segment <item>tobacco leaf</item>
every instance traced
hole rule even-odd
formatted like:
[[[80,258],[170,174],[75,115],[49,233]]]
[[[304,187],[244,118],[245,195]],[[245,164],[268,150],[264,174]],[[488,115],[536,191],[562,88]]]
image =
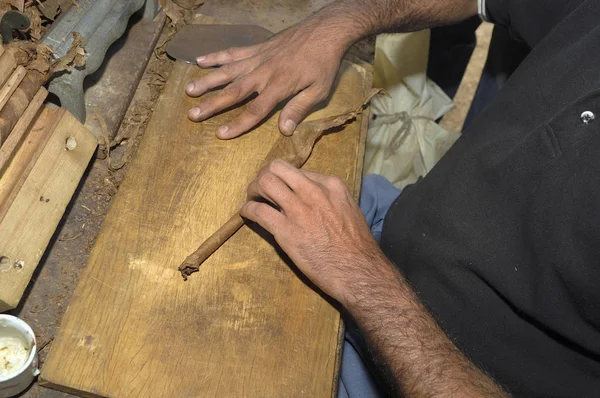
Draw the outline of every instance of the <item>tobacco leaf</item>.
[[[267,154],[263,162],[263,166],[278,158],[286,161],[297,167],[304,165],[309,158],[318,139],[327,131],[341,126],[354,119],[361,114],[364,108],[374,96],[384,91],[380,89],[372,89],[360,106],[333,116],[326,117],[301,123],[291,137],[281,135]],[[203,262],[244,225],[244,219],[237,213],[204,242],[200,246],[195,252],[188,256],[178,268],[184,280],[193,273],[198,271]]]
[[[39,43],[34,43],[30,41],[13,41],[6,46],[6,50],[12,53],[18,65],[23,65],[30,71],[34,71],[41,74],[45,82],[54,74],[65,71],[69,71],[74,67],[81,67],[85,65],[85,59],[84,42],[82,37],[78,32],[73,33],[74,38],[71,47],[64,56],[54,60],[52,56],[54,52],[50,46]]]
[[[50,75],[64,71],[70,71],[74,67],[83,67],[85,64],[85,51],[83,47],[85,43],[83,37],[77,32],[73,32],[73,41],[70,48],[64,56],[54,61],[50,66]]]
[[[69,0],[46,0],[43,2],[37,2],[36,7],[43,16],[47,19],[53,21],[61,14],[69,10],[76,2]]]
[[[30,26],[29,31],[32,41],[38,42],[42,37],[44,32],[44,28],[42,25],[42,21],[39,10],[34,7],[30,7],[25,10],[24,14],[30,19]]]
[[[9,0],[8,3],[18,10],[22,12],[24,11],[24,0]]]
[[[168,25],[176,30],[178,30],[182,26],[191,23],[193,20],[193,10],[185,8],[177,4],[171,0],[161,0],[160,3],[165,13],[168,18]]]
[[[173,2],[174,3],[183,8],[188,10],[192,10],[197,8],[205,2],[202,0],[172,0]]]

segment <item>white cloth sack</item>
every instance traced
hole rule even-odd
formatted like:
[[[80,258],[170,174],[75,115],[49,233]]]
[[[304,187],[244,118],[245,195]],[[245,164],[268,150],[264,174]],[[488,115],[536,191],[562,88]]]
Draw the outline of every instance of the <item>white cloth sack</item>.
[[[374,69],[374,87],[385,88],[391,97],[380,95],[371,100],[371,115],[369,123],[365,161],[364,174],[381,174],[400,189],[416,181],[419,177],[427,174],[458,138],[460,134],[446,131],[434,122],[454,107],[452,101],[435,83],[426,77],[430,31],[385,35],[377,36]]]

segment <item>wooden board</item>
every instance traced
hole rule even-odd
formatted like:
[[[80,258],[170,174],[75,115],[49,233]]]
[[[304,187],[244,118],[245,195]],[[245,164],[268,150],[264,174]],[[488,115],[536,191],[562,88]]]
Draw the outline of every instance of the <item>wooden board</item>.
[[[40,117],[11,162],[6,173],[0,180],[0,188],[7,177],[22,158],[23,152],[32,152],[31,147],[33,143],[38,141],[33,136],[48,132],[50,135],[38,156],[33,159],[26,178],[10,191],[11,202],[0,217],[0,312],[16,307],[62,216],[96,147],[97,141],[70,113],[56,111],[50,115],[59,115],[60,119],[54,129],[49,131],[38,124],[52,120],[52,117]]]
[[[279,133],[276,114],[254,131],[235,140],[223,141],[215,137],[216,128],[240,112],[239,107],[202,123],[192,123],[187,118],[187,110],[198,101],[184,95],[184,85],[203,72],[178,61],[167,83],[135,157],[108,214],[42,371],[41,384],[86,396],[135,397],[237,397],[285,396],[328,397],[333,395],[337,385],[341,323],[339,314],[330,304],[306,285],[279,256],[275,248],[256,232],[245,226],[185,282],[176,270],[181,261],[236,211],[244,200],[246,187]],[[345,180],[354,192],[358,191],[362,149],[366,131],[359,119],[338,133],[324,136],[305,168],[339,176]],[[311,116],[320,117],[356,107],[370,88],[370,76],[363,68],[344,64],[344,73],[327,108]]]

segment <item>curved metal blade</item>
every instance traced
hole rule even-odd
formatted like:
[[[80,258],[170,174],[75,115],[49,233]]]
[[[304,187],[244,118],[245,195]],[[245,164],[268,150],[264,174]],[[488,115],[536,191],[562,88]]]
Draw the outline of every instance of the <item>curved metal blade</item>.
[[[195,63],[198,56],[227,49],[233,47],[239,47],[252,45],[261,43],[270,38],[273,34],[268,30],[259,26],[253,25],[222,25],[201,24],[197,25],[185,25],[174,35],[167,45],[166,51],[172,57],[190,63]]]

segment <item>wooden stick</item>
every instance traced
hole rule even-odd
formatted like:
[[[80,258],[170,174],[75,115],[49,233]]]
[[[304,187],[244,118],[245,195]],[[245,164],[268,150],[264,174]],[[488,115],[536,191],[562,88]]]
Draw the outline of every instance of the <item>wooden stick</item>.
[[[13,54],[9,51],[4,51],[3,49],[3,53],[0,57],[0,87],[4,85],[7,80],[10,76],[17,65]]]
[[[0,176],[2,176],[3,171],[15,150],[28,130],[48,94],[47,90],[45,88],[41,87],[36,94],[6,140],[0,148]]]
[[[15,91],[27,73],[27,70],[22,66],[18,66],[12,74],[5,84],[0,90],[0,110],[1,110]]]
[[[318,138],[322,136],[325,131],[341,126],[355,118],[361,113],[363,108],[371,99],[374,95],[379,94],[381,90],[374,89],[357,109],[337,115],[301,123],[291,137],[280,136],[266,156],[263,166],[278,158],[286,161],[299,168],[308,160]],[[178,268],[184,280],[191,274],[198,271],[201,264],[207,259],[234,234],[240,229],[244,222],[242,217],[236,212],[230,219],[205,241],[201,245],[195,252],[188,256]]]

